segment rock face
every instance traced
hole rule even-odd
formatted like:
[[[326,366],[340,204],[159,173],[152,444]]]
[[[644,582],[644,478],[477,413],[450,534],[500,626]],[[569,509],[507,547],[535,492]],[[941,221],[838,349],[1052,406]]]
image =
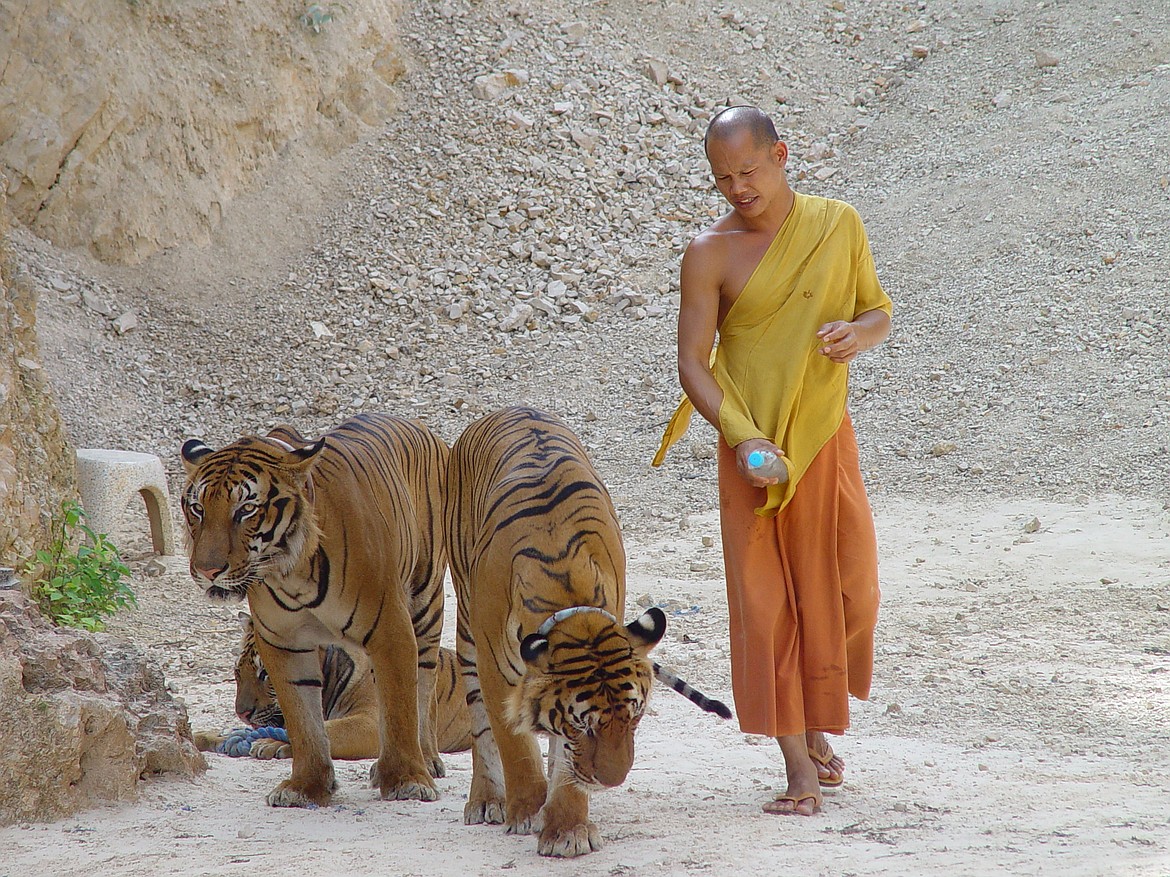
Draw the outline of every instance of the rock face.
[[[142,2],[103,3],[90,0],[0,0],[0,141],[0,172],[9,176],[8,194],[14,218],[60,246],[88,247],[102,260],[135,264],[164,247],[191,240],[205,242],[229,201],[252,186],[272,158],[300,140],[325,157],[351,143],[364,128],[385,118],[395,103],[390,85],[404,69],[392,37],[398,12],[396,3],[366,0],[316,7],[273,0],[212,0],[195,4]],[[317,7],[317,17],[297,16]],[[321,7],[336,17],[322,20]]]
[[[89,634],[52,627],[18,590],[0,590],[0,761],[0,825],[27,820],[46,820],[63,817],[100,801],[134,800],[138,779],[145,774],[168,772],[191,776],[207,768],[202,756],[194,747],[185,708],[167,693],[162,674],[132,645],[103,634]]]
[[[72,449],[67,444],[47,377],[40,364],[35,327],[36,295],[32,284],[21,281],[7,248],[8,224],[3,192],[4,177],[0,174],[0,340],[0,433],[0,566],[16,567],[46,541],[50,512],[59,506],[61,499],[76,494]]]

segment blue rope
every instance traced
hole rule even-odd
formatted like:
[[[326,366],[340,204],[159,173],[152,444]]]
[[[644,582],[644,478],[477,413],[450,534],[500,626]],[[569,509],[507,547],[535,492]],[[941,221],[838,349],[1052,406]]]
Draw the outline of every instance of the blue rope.
[[[289,742],[286,730],[272,725],[254,729],[241,728],[228,732],[225,738],[216,748],[216,752],[233,757],[241,757],[249,755],[252,743],[259,739],[274,739],[285,743]]]

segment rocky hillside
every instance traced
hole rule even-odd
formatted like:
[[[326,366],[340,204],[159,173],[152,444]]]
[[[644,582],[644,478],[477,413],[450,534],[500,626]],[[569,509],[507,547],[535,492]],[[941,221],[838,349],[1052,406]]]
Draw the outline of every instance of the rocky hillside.
[[[68,446],[48,376],[42,366],[36,331],[36,298],[32,281],[20,270],[6,241],[9,220],[4,195],[0,190],[0,336],[5,342],[0,347],[0,567],[13,569],[18,560],[31,556],[36,548],[46,545],[50,513],[61,499],[72,496],[75,490],[72,452]],[[5,586],[10,573],[0,572],[0,589]]]
[[[103,261],[135,263],[176,245],[207,245],[225,210],[277,163],[304,151],[323,161],[386,118],[395,103],[391,85],[404,70],[394,39],[396,4],[379,0],[349,4],[344,28],[331,25],[329,6],[261,0],[245,3],[216,0],[194,4],[130,0],[102,3],[71,0],[0,0],[0,171],[8,176],[10,204],[18,220],[61,247],[88,249]]]

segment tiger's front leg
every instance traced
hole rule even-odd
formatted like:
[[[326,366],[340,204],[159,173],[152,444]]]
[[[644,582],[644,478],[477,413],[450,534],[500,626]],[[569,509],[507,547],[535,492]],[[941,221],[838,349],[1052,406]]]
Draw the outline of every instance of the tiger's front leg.
[[[494,663],[479,667],[479,679],[484,704],[502,765],[506,790],[506,829],[508,834],[531,834],[541,829],[541,809],[545,802],[548,786],[542,769],[540,748],[533,734],[526,732],[516,732],[505,715],[504,705],[512,688]]]
[[[337,786],[321,707],[322,675],[316,648],[303,651],[291,651],[271,645],[262,637],[257,637],[257,647],[263,664],[267,668],[285,717],[285,724],[293,754],[292,775],[269,793],[266,800],[270,806],[285,807],[326,806]]]
[[[566,756],[562,741],[554,738],[549,744],[549,765],[551,794],[543,809],[543,827],[538,838],[538,853],[543,856],[556,857],[575,857],[599,850],[603,846],[598,827],[588,819],[589,795],[573,779],[564,760]]]

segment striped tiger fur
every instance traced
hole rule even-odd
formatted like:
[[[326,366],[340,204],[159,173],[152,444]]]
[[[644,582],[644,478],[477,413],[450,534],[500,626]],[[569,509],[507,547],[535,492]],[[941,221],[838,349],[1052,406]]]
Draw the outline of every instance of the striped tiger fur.
[[[443,614],[442,499],[448,448],[419,422],[387,415],[367,414],[351,418],[312,443],[289,427],[279,427],[266,437],[246,436],[218,451],[197,440],[186,441],[180,451],[187,476],[181,502],[190,539],[190,573],[212,599],[247,599],[255,628],[256,646],[283,709],[293,754],[291,776],[266,796],[271,806],[324,805],[337,787],[321,707],[323,675],[317,649],[339,641],[366,651],[375,673],[382,747],[370,777],[383,798],[435,800],[438,795],[432,776],[444,775],[428,707],[432,697]]]
[[[380,749],[377,698],[372,668],[365,652],[342,645],[332,644],[318,650],[323,679],[322,706],[331,757],[337,759],[365,759],[378,757]],[[242,634],[239,653],[234,670],[236,687],[235,714],[250,727],[285,727],[285,719],[270,679],[257,650],[251,616],[240,612]],[[430,711],[439,751],[445,753],[465,751],[471,747],[471,728],[465,688],[454,651],[440,647]],[[291,743],[262,737],[253,742],[249,753],[252,757],[266,759],[291,757]],[[203,751],[215,751],[227,738],[229,734],[201,731],[194,735],[197,747]]]
[[[588,818],[588,791],[622,784],[632,764],[635,730],[643,714],[654,674],[647,654],[665,633],[665,613],[654,607],[627,626],[617,621],[625,603],[625,557],[617,516],[608,493],[579,440],[556,417],[530,408],[516,407],[493,412],[469,426],[452,447],[447,483],[447,547],[458,603],[457,652],[466,680],[473,725],[473,780],[464,813],[465,823],[505,823],[509,833],[539,833],[538,853],[549,856],[579,856],[601,847],[598,829]],[[537,733],[549,736],[549,780],[541,770]]]

